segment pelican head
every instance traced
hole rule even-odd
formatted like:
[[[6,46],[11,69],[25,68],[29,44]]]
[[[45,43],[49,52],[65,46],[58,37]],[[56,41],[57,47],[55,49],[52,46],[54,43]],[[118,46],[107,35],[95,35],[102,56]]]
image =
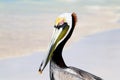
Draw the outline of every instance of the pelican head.
[[[72,28],[74,28],[77,20],[76,15],[75,13],[64,13],[57,17],[56,21],[55,19],[54,29],[53,36],[52,37],[48,51],[48,55],[46,57],[42,62],[39,69],[39,72],[42,73],[42,72],[46,66],[47,64],[51,59],[54,54],[54,52],[57,47],[60,43],[66,39],[68,40],[70,37],[72,33]]]

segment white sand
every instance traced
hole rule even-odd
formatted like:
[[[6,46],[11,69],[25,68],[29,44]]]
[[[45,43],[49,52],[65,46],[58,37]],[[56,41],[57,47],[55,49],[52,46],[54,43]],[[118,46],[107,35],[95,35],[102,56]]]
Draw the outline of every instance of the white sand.
[[[35,52],[45,51],[46,50],[50,40],[52,33],[54,22],[57,15],[58,17],[58,13],[42,13],[38,15],[32,14],[28,15],[20,14],[5,14],[1,13],[0,16],[0,57],[1,59],[4,58],[16,56],[25,55]],[[78,17],[78,22],[73,35],[72,36],[71,41],[70,39],[69,43],[72,43],[79,40],[79,39],[84,38],[89,35],[91,35],[97,33],[114,29],[120,28],[120,14],[119,12],[120,8],[119,6],[109,7],[91,6],[85,6],[87,7],[83,7],[77,10],[76,10]]]

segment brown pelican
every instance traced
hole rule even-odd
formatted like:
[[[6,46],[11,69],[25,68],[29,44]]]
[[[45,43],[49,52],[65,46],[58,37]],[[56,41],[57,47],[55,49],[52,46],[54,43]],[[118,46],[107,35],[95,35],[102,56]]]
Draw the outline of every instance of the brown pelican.
[[[61,14],[60,17],[59,15],[55,22],[54,28],[54,32],[52,38],[49,48],[48,54],[46,58],[42,62],[39,69],[39,72],[42,73],[42,72],[46,66],[49,61],[50,61],[50,80],[102,80],[101,78],[96,76],[92,74],[77,68],[73,67],[68,67],[65,63],[62,56],[62,51],[65,44],[71,36],[75,27],[77,21],[77,17],[75,13],[63,13],[65,14]]]

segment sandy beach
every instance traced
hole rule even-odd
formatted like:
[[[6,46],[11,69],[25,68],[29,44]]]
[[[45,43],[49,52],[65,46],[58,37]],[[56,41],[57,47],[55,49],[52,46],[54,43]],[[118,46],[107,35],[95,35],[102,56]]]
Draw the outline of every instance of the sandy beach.
[[[39,4],[35,4],[37,5],[34,12],[32,8],[31,13],[29,9],[27,10],[29,11],[25,11],[27,7],[19,12],[19,7],[18,5],[14,5],[10,4],[8,5],[12,7],[10,8],[6,8],[9,10],[5,11],[7,10],[0,11],[1,12],[0,15],[0,56],[1,60],[3,58],[18,56],[22,56],[31,54],[35,52],[37,52],[46,51],[52,34],[54,23],[55,20],[58,15],[65,12],[76,12],[78,19],[77,25],[75,29],[74,33],[70,41],[69,42],[70,44],[80,40],[81,39],[87,37],[87,36],[102,32],[111,30],[118,29],[120,28],[120,11],[119,13],[120,7],[118,6],[93,6],[95,5],[89,6],[78,6],[80,5],[75,6],[70,8],[72,9],[66,8],[67,11],[62,10],[58,5],[55,9],[55,7],[56,5],[51,6],[51,10],[50,10],[42,5],[44,7],[42,8],[38,8]],[[30,6],[34,8],[35,3],[30,5],[26,4],[29,8]],[[60,11],[56,11],[57,8],[61,10]],[[68,7],[69,7],[69,5],[65,5]],[[18,9],[16,12],[15,10],[18,8]]]

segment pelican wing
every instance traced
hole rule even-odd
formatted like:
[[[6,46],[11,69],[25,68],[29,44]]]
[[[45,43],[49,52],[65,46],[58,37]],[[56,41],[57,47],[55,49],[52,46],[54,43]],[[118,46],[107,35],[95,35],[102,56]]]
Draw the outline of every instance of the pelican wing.
[[[80,77],[81,79],[86,80],[104,80],[102,79],[101,78],[94,75],[83,70],[73,67],[69,67],[69,69],[70,69],[76,73],[76,75]]]

